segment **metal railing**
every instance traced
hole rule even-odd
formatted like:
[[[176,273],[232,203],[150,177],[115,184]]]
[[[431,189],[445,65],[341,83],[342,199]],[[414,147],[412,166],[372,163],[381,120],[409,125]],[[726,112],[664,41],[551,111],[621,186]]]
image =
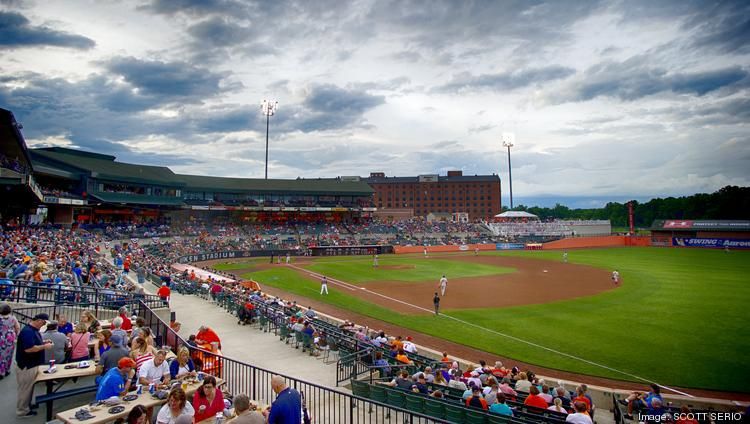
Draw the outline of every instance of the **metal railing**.
[[[336,382],[337,386],[341,383],[355,379],[369,371],[372,360],[372,349],[367,348],[354,352],[341,351],[339,358],[336,364]]]
[[[64,303],[76,303],[84,306],[96,304],[98,307],[116,309],[135,300],[142,300],[148,307],[157,308],[165,306],[163,302],[157,295],[141,295],[124,291],[88,286],[64,286],[57,284],[38,283],[26,280],[14,279],[11,285],[0,285],[0,300],[8,302],[40,304],[39,303],[59,304]]]
[[[112,309],[110,304],[106,303],[102,304],[98,303],[89,304],[85,306],[77,303],[60,303],[58,304],[52,304],[18,307],[14,307],[12,311],[22,323],[28,321],[34,316],[41,313],[47,314],[51,320],[56,319],[61,315],[65,316],[69,322],[76,322],[81,313],[85,310],[91,311],[98,320],[110,320],[118,316],[118,309]],[[129,300],[124,306],[127,308],[129,313],[141,316],[145,304],[137,300]]]
[[[304,394],[308,411],[314,423],[348,424],[363,423],[404,423],[427,424],[435,423],[448,424],[448,421],[414,412],[401,408],[325,387],[290,376],[277,373],[261,368],[190,345],[169,327],[158,315],[143,304],[139,312],[155,335],[158,345],[168,346],[175,351],[184,345],[190,349],[192,357],[200,359],[202,371],[220,378],[224,381],[226,390],[235,395],[244,393],[262,405],[270,405],[276,396],[271,387],[271,379],[275,374],[283,377],[289,386]]]

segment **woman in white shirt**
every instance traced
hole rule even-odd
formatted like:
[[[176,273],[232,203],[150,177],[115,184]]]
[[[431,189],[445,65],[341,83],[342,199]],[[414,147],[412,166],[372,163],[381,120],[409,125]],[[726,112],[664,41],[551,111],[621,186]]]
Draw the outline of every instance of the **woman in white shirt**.
[[[186,401],[186,394],[180,387],[176,387],[170,391],[167,402],[160,410],[157,416],[157,424],[175,424],[177,418],[183,415],[194,416],[195,411],[191,404]]]
[[[546,409],[548,409],[548,410],[560,413],[567,415],[568,411],[564,408],[562,404],[562,400],[559,398],[555,398],[554,400],[554,404]]]

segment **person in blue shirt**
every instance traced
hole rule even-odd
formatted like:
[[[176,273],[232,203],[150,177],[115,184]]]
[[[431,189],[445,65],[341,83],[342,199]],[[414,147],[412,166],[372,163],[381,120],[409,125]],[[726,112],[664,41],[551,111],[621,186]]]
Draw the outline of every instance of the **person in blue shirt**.
[[[105,400],[111,397],[122,396],[129,390],[130,383],[135,375],[134,369],[136,365],[135,361],[128,357],[123,357],[118,362],[118,367],[109,370],[100,381],[96,396],[97,401]]]
[[[504,394],[499,392],[497,395],[497,402],[492,404],[489,408],[489,412],[501,415],[513,416],[513,412],[511,408],[506,404],[506,398]]]
[[[273,376],[271,380],[272,390],[277,393],[277,397],[270,408],[264,411],[268,424],[301,424],[302,418],[301,399],[300,395],[295,389],[287,387],[282,377],[278,376]]]

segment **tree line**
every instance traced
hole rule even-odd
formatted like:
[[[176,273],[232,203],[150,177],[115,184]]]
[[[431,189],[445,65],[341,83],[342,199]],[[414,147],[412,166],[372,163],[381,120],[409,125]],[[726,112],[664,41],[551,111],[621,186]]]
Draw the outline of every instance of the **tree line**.
[[[635,226],[641,228],[650,227],[655,219],[682,219],[701,220],[712,219],[735,220],[750,220],[750,187],[726,186],[711,194],[701,193],[680,197],[655,198],[643,203],[633,200]],[[541,220],[556,219],[597,219],[610,220],[613,227],[628,227],[628,208],[627,203],[609,202],[603,208],[583,209],[571,209],[559,203],[552,208],[542,207],[527,207],[521,204],[511,210],[524,211],[537,215]]]

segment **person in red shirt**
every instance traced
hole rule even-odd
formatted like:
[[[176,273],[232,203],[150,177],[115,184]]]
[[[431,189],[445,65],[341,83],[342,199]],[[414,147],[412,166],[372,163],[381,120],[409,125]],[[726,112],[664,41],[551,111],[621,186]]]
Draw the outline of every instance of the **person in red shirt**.
[[[165,303],[168,303],[171,292],[169,288],[166,283],[162,283],[162,286],[158,289],[157,294]]]
[[[123,330],[128,331],[132,330],[132,323],[130,319],[127,315],[127,310],[124,306],[119,309],[119,317],[122,318],[123,322],[121,328]]]
[[[194,418],[195,422],[199,422],[213,417],[218,413],[223,412],[224,408],[224,401],[222,392],[216,387],[217,383],[213,376],[207,375],[204,379],[202,386],[194,393],[192,405],[195,411]]]
[[[528,395],[524,402],[524,405],[535,407],[541,409],[547,409],[549,405],[544,398],[539,395],[540,393],[538,388],[534,385],[532,385],[529,390],[529,397]]]
[[[196,343],[202,347],[205,345],[209,346],[203,348],[210,351],[211,349],[210,345],[214,342],[218,343],[218,348],[221,349],[221,344],[219,336],[211,329],[206,326],[201,326],[196,336]]]
[[[579,385],[576,389],[577,397],[574,398],[571,402],[573,405],[577,402],[581,402],[585,403],[587,408],[586,412],[590,414],[591,414],[592,404],[590,399],[586,396],[585,397],[585,392],[583,388]]]

